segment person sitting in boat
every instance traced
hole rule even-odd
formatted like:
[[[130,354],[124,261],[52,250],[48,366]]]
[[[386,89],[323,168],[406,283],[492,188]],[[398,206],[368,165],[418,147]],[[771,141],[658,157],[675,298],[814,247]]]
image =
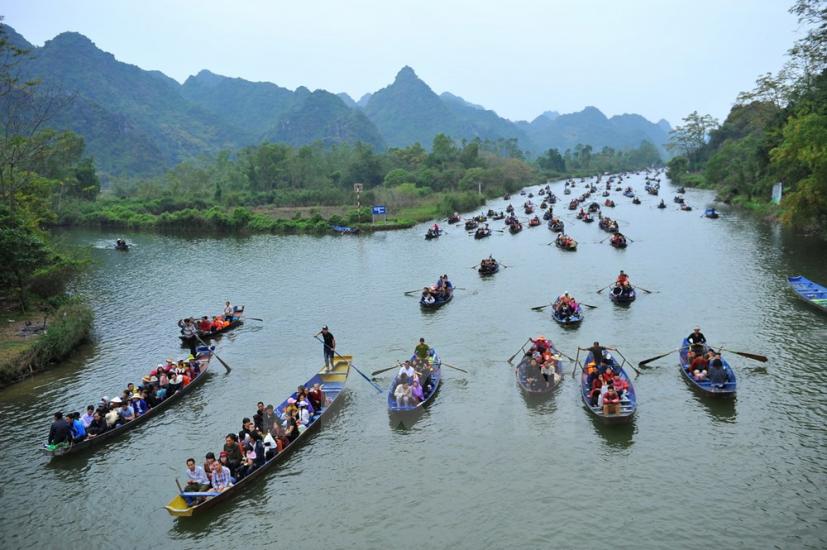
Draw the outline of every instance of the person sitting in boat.
[[[119,397],[114,397],[110,403],[111,404],[110,408],[106,414],[105,418],[107,425],[107,429],[110,429],[116,427],[120,418],[120,406],[122,402]]]
[[[231,474],[230,470],[223,465],[220,460],[213,463],[211,485],[214,491],[218,492],[222,492],[228,489],[234,485],[235,481]]]
[[[429,304],[429,305],[435,303],[436,299],[430,287],[424,287],[422,292],[421,299],[424,303]]]
[[[80,416],[79,412],[74,412],[67,415],[67,422],[69,425],[72,442],[75,443],[85,440],[87,436],[86,428],[80,420]]]
[[[626,242],[625,236],[621,235],[623,234],[618,232],[612,235],[611,240],[612,244],[615,246],[619,246],[625,244]]]
[[[225,443],[221,454],[224,455],[226,452],[227,464],[234,475],[241,464],[243,459],[243,454],[241,446],[239,444],[236,434],[232,433],[228,433],[225,438]]]
[[[209,317],[205,315],[199,320],[197,327],[199,332],[203,334],[204,333],[209,333],[212,327],[212,323],[209,318]]]
[[[308,391],[308,398],[313,406],[315,411],[321,412],[322,409],[325,403],[325,396],[320,384],[315,382],[312,389]]]
[[[401,366],[398,372],[398,377],[401,379],[404,375],[408,380],[412,380],[418,377],[415,370],[410,361],[405,361]]]
[[[420,383],[418,378],[414,378],[411,387],[411,392],[412,396],[415,401],[416,405],[424,400],[424,395],[423,388]]]
[[[622,288],[626,288],[630,287],[630,281],[628,276],[622,269],[618,276],[616,281],[616,285]]]
[[[607,386],[606,391],[602,398],[603,414],[607,416],[611,414],[618,414],[620,411],[620,398],[611,382]]]
[[[443,274],[441,278],[442,282],[442,287],[443,293],[446,298],[452,294],[453,288],[452,284],[448,278],[447,274]]]
[[[722,386],[728,382],[728,376],[723,364],[723,362],[719,356],[717,356],[710,361],[707,374],[707,378],[713,385]]]
[[[432,227],[432,231],[436,234],[438,235],[440,232],[440,228],[438,224],[436,223],[434,223]]]
[[[398,407],[415,406],[415,404],[411,388],[406,377],[401,379],[400,383],[396,387],[394,394],[396,401]]]
[[[658,203],[658,208],[666,208],[665,202],[662,198],[659,204]]]
[[[117,424],[122,425],[134,420],[135,416],[134,408],[130,405],[129,401],[123,401],[121,404],[121,409],[118,411],[119,417]],[[120,397],[116,399],[120,401]]]
[[[140,416],[146,413],[150,409],[146,401],[142,392],[135,392],[131,397],[131,404],[134,410],[136,416]]]
[[[105,418],[105,413],[98,409],[94,412],[92,421],[88,428],[86,429],[88,438],[92,438],[104,433],[107,429],[107,424]]]
[[[696,355],[692,360],[689,367],[689,371],[695,380],[706,380],[709,361],[705,355],[701,353]]]
[[[186,471],[187,483],[184,488],[184,492],[206,492],[210,487],[210,480],[202,467],[198,467],[194,458],[188,458],[186,461]],[[184,498],[189,506],[203,499],[203,497],[193,497],[185,496]]]

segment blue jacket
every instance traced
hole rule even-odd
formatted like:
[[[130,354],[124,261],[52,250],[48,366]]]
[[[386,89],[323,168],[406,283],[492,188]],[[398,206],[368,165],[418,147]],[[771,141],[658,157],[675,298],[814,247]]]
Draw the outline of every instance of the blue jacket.
[[[74,439],[80,439],[86,437],[86,432],[85,428],[80,420],[73,420],[70,428]]]

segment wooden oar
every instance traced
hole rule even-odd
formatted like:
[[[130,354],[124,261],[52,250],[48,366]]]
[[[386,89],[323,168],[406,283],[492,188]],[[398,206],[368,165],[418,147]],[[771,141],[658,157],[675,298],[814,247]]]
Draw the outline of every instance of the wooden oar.
[[[263,322],[264,320],[260,318],[250,317],[246,317],[246,316],[243,318],[247,319],[259,321]]]
[[[468,374],[468,371],[451,365],[444,362],[440,362],[442,366],[446,366],[455,370]]]
[[[351,362],[350,365],[352,367],[370,384],[380,393],[384,391],[377,385],[367,376]],[[319,338],[318,335],[314,335],[314,338],[318,340],[322,343],[325,348],[330,347],[325,344],[323,339]],[[333,349],[332,352],[342,359],[343,356]]]
[[[636,285],[634,285],[634,288],[642,290],[647,293],[653,293],[658,291],[651,291]]]
[[[395,364],[394,366],[387,368],[378,370],[371,373],[371,376],[375,376],[378,374],[386,372],[394,369],[398,367]]]
[[[404,292],[404,295],[409,296],[414,293],[417,292],[421,292],[421,289],[415,289],[417,290],[412,290]]]
[[[768,358],[766,356],[744,352],[740,352],[723,348],[719,348],[719,352],[722,351],[726,351],[748,358],[761,362],[768,362]]]
[[[512,363],[513,359],[521,352],[524,352],[524,349],[525,345],[531,341],[531,338],[528,338],[522,345],[520,349],[516,352],[509,358],[507,360],[508,363]]]
[[[588,304],[582,302],[578,303],[583,306],[589,307],[589,308],[593,309],[597,309],[599,307],[597,306],[596,306]]]
[[[634,366],[631,362],[630,363],[617,348],[612,348],[614,351],[620,355],[624,362],[624,363],[628,363],[631,368],[635,371],[638,376],[640,375],[640,371],[636,368]]]
[[[681,347],[651,358],[645,360],[638,363],[638,366],[642,368],[647,364],[667,356],[683,348]]]
[[[612,283],[608,285],[607,286],[602,288],[595,292],[598,294],[599,294],[606,289],[615,284],[616,283]]]
[[[469,267],[471,268],[469,269],[475,269],[480,265],[478,264],[474,266]]]
[[[225,368],[227,373],[231,373],[231,369],[229,365],[223,360],[220,357],[213,349],[212,352],[218,360],[224,367]],[[195,337],[201,344],[209,349],[209,347],[196,333]]]
[[[547,307],[551,306],[554,304],[552,303],[546,305],[531,307],[530,309],[534,311],[541,311]]]

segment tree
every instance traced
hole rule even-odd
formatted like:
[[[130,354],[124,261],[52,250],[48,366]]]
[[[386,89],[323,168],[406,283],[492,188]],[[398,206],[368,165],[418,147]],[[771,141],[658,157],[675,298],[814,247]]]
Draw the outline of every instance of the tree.
[[[540,168],[547,171],[551,171],[561,173],[565,172],[566,166],[564,158],[556,148],[550,148],[542,155],[537,159],[537,163]]]
[[[694,168],[700,160],[700,156],[709,136],[710,132],[718,128],[719,121],[710,115],[700,115],[697,111],[693,111],[683,119],[683,124],[675,127],[670,133],[670,138],[666,148],[671,151],[675,151],[689,159],[690,168]]]

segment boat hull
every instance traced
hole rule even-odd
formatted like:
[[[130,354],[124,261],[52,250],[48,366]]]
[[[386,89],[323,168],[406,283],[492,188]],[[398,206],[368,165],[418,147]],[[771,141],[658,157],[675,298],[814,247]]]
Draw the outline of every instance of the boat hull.
[[[435,350],[433,365],[433,371],[431,375],[432,390],[423,400],[414,406],[398,406],[394,395],[394,391],[398,382],[398,373],[394,378],[390,385],[387,397],[388,411],[391,414],[405,414],[420,410],[426,407],[431,403],[438,392],[441,384],[441,358]],[[412,355],[411,360],[416,358]]]
[[[584,369],[581,371],[580,392],[582,402],[591,415],[604,424],[625,424],[631,422],[636,412],[637,406],[636,395],[633,382],[624,369],[620,367],[614,357],[611,362],[612,369],[628,384],[628,389],[624,398],[621,402],[620,412],[616,414],[604,414],[602,407],[592,406],[589,397],[590,387],[588,383],[588,377]],[[593,360],[590,351],[585,361],[586,366]]]
[[[715,385],[707,380],[697,381],[688,370],[689,364],[687,360],[687,353],[689,350],[689,343],[685,338],[682,343],[679,355],[679,369],[684,379],[690,386],[693,390],[706,397],[720,399],[729,399],[735,397],[737,389],[737,380],[734,372],[728,362],[722,357],[722,362],[728,378],[727,383],[720,386]]]
[[[827,287],[814,282],[800,275],[788,276],[788,282],[793,290],[799,298],[814,307],[822,311],[827,312]]]
[[[305,387],[310,387],[316,383],[320,383],[329,401],[327,407],[323,408],[320,415],[316,417],[298,437],[288,445],[279,453],[263,464],[259,468],[227,490],[195,506],[189,506],[181,495],[177,495],[165,507],[169,514],[175,517],[190,517],[198,515],[244,492],[242,488],[248,488],[255,480],[259,479],[288,457],[321,426],[322,420],[332,414],[337,408],[349,374],[351,365],[351,356],[338,356],[334,367],[328,372],[323,369],[305,383]],[[287,398],[276,409],[279,416],[287,404]],[[296,398],[295,391],[290,397]]]

